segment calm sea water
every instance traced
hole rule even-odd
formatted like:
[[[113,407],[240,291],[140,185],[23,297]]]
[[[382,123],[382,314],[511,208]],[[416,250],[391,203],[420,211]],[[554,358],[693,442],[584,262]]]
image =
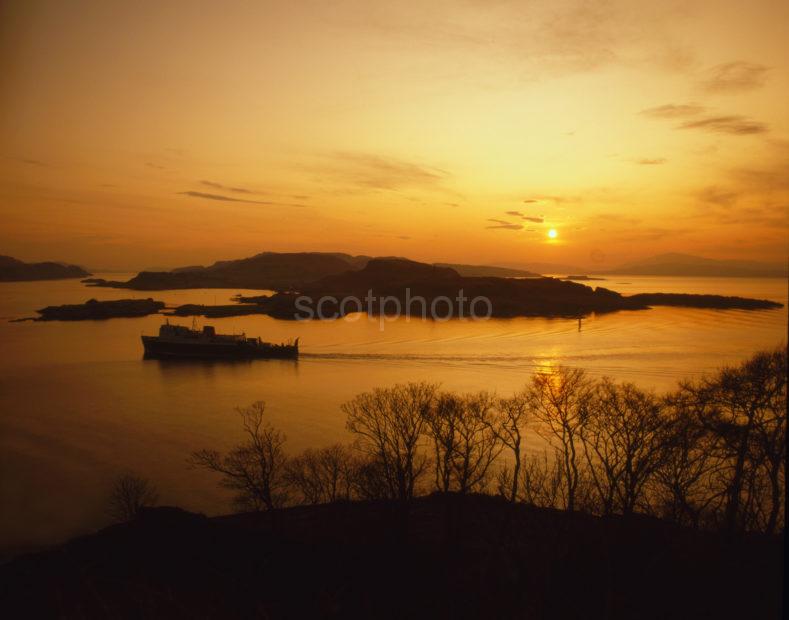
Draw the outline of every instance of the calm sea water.
[[[361,391],[398,382],[417,380],[440,382],[445,388],[467,391],[485,389],[507,395],[523,386],[535,370],[562,364],[584,368],[596,376],[609,375],[664,392],[682,378],[695,376],[786,341],[787,309],[751,312],[666,308],[591,316],[580,325],[575,320],[526,318],[477,322],[386,321],[382,330],[378,320],[359,316],[332,322],[287,322],[259,316],[210,320],[219,332],[242,332],[275,342],[300,336],[302,356],[298,362],[265,360],[247,362],[179,363],[143,360],[139,335],[156,333],[162,317],[67,323],[9,323],[7,319],[33,315],[42,306],[149,295],[173,305],[185,303],[226,303],[238,290],[194,290],[147,293],[86,288],[77,280],[0,284],[0,549],[55,542],[104,525],[107,492],[114,477],[129,470],[154,480],[162,501],[213,514],[229,511],[228,497],[211,475],[188,468],[188,454],[203,447],[227,448],[241,438],[235,406],[266,400],[270,420],[286,432],[291,452],[348,439],[339,405]],[[787,281],[770,279],[682,278],[615,276],[597,284],[625,293],[650,292],[713,293],[765,298],[787,303]]]

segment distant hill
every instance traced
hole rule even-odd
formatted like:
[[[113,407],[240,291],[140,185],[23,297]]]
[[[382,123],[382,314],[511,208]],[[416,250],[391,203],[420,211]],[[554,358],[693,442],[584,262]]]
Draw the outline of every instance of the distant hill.
[[[452,307],[451,316],[468,316],[470,305],[468,300],[483,298],[490,301],[490,312],[497,317],[532,316],[578,316],[593,312],[605,312],[623,309],[642,309],[648,307],[646,303],[634,301],[601,287],[595,289],[576,283],[550,278],[535,278],[523,279],[492,277],[470,277],[460,275],[457,270],[403,259],[372,259],[363,269],[325,277],[304,286],[300,291],[314,299],[327,298],[343,299],[351,297],[364,300],[370,291],[379,300],[370,306],[373,315],[381,311],[380,300],[385,297],[392,302],[383,312],[392,311],[395,298],[404,309],[416,297],[424,298],[426,308],[435,306],[443,317]],[[296,314],[293,310],[278,308],[278,315],[283,316]],[[421,304],[410,305],[412,313],[422,313]],[[464,310],[458,298],[460,290],[467,299]],[[476,307],[476,312],[484,314],[485,304]],[[326,305],[322,308],[330,314],[336,309]]]
[[[138,290],[155,290],[197,288],[238,288],[283,290],[296,289],[327,276],[336,275],[365,268],[371,260],[408,260],[398,257],[372,257],[364,255],[357,256],[341,253],[302,252],[298,253],[285,253],[265,252],[249,258],[219,261],[209,266],[187,266],[165,271],[144,271],[126,282],[91,279],[87,284],[94,286],[105,286]],[[469,277],[480,276],[514,277],[537,275],[528,271],[496,267],[458,264],[449,266],[461,275]],[[438,263],[436,267],[447,267]]]
[[[29,281],[77,278],[83,278],[91,274],[79,266],[53,262],[27,263],[8,256],[0,256],[0,281]]]
[[[93,280],[88,284],[138,290],[156,290],[198,288],[236,288],[285,290],[299,287],[305,283],[330,275],[342,273],[356,267],[356,257],[344,254],[311,252],[293,253],[266,252],[244,259],[219,261],[207,267],[193,266],[179,268],[164,272],[143,271],[126,282]]]
[[[568,264],[539,262],[515,262],[511,263],[496,265],[501,267],[527,271],[536,274],[566,275],[571,274],[585,274],[589,273],[588,268]]]
[[[466,277],[534,277],[540,274],[531,271],[506,267],[494,266],[457,264],[445,263],[434,263],[434,266],[454,269],[460,275]]]
[[[603,271],[593,272],[601,274],[646,275],[671,276],[700,276],[723,277],[786,277],[789,273],[789,268],[786,264],[736,260],[719,260],[678,253],[666,253]]]

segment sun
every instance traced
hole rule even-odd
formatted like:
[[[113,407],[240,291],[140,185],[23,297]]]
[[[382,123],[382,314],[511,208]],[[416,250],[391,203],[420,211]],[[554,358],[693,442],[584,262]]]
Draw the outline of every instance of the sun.
[[[550,239],[555,239],[558,235],[558,233],[556,229],[552,228],[548,230],[547,235]]]

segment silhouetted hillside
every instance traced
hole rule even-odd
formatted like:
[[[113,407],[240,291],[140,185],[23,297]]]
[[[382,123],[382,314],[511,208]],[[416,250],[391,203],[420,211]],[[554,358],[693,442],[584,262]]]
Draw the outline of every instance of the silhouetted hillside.
[[[629,296],[630,300],[639,301],[650,305],[724,309],[743,309],[748,310],[781,308],[782,304],[773,301],[729,296],[693,294],[663,293],[646,293]]]
[[[300,288],[305,284],[328,276],[363,269],[373,257],[362,255],[355,256],[342,253],[322,253],[318,252],[284,253],[265,252],[246,259],[219,261],[210,266],[188,266],[160,272],[144,271],[126,282],[89,279],[85,283],[92,286],[105,286],[138,290],[156,290],[194,288],[243,288],[285,290]],[[483,266],[451,265],[459,270],[464,276],[488,276],[509,277],[530,276],[535,274],[525,271]],[[380,257],[374,260],[407,260],[397,257]]]
[[[0,281],[29,281],[80,278],[92,275],[79,266],[53,262],[27,263],[8,256],[0,256]]]
[[[72,304],[46,307],[37,311],[41,316],[34,320],[41,321],[61,321],[100,320],[114,318],[129,318],[145,316],[157,313],[165,307],[165,303],[148,298],[146,299],[130,299],[103,301],[92,299],[83,304]]]
[[[447,315],[451,305],[453,317],[468,316],[471,301],[479,297],[489,300],[492,316],[502,317],[523,316],[577,316],[585,313],[645,308],[646,304],[629,300],[618,293],[601,288],[593,289],[583,285],[550,278],[519,279],[487,277],[462,277],[454,270],[401,259],[373,259],[361,270],[327,277],[304,286],[301,292],[316,299],[327,296],[338,298],[355,297],[363,301],[370,291],[379,298],[384,297],[396,298],[404,308],[413,297],[424,297],[428,308],[434,304],[440,316]],[[461,290],[466,298],[464,313],[460,313],[460,304],[457,299]],[[480,302],[475,308],[477,315],[485,315],[486,305]],[[412,314],[421,312],[420,304],[411,305]],[[386,310],[391,311],[395,306],[393,301]],[[375,303],[372,310],[377,311],[381,306]]]
[[[782,539],[776,536],[727,540],[718,535],[682,528],[647,517],[600,517],[536,508],[484,496],[435,495],[416,499],[406,512],[396,502],[345,502],[211,518],[172,508],[144,509],[134,522],[114,526],[45,552],[22,556],[0,568],[0,604],[9,617],[67,617],[462,618],[644,618],[779,618],[781,610]]]
[[[93,280],[89,284],[139,290],[155,290],[197,288],[240,288],[263,289],[286,289],[298,287],[305,283],[328,275],[341,273],[350,269],[354,258],[348,255],[324,253],[279,253],[267,252],[245,259],[218,262],[208,267],[195,266],[177,269],[167,272],[143,272],[126,282],[118,282],[99,280]]]
[[[478,265],[452,264],[448,263],[433,263],[437,267],[444,267],[454,269],[460,276],[471,277],[538,277],[538,273],[521,269],[517,269],[505,267]]]

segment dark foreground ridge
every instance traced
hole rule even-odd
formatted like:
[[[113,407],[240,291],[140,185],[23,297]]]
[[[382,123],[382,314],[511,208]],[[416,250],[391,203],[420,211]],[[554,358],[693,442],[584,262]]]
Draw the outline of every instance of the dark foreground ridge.
[[[78,266],[53,262],[27,263],[8,256],[0,256],[0,281],[32,281],[77,278],[83,278],[92,274]]]
[[[475,618],[767,618],[781,617],[782,538],[755,536],[733,540],[644,517],[597,517],[509,503],[489,496],[444,494],[415,499],[407,512],[396,502],[344,502],[210,518],[173,508],[143,509],[135,521],[111,527],[44,552],[19,557],[0,568],[0,605],[14,617],[50,617]]]
[[[127,318],[140,317],[157,313],[165,307],[165,303],[148,298],[149,299],[129,299],[106,301],[98,301],[92,298],[83,304],[75,304],[46,307],[37,311],[41,316],[33,320],[42,321],[62,321],[99,320],[113,318]]]

